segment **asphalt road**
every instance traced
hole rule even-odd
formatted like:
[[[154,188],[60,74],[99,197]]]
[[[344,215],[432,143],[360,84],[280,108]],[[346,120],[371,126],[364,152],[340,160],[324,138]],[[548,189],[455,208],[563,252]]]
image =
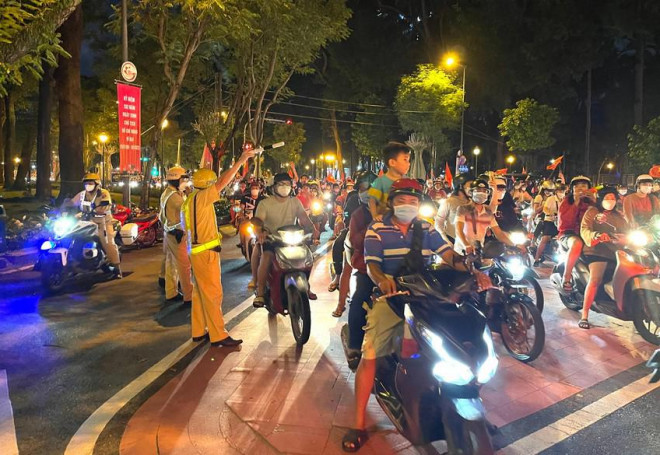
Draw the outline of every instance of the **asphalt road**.
[[[52,297],[44,297],[37,272],[22,272],[0,277],[0,369],[7,369],[11,402],[13,407],[19,449],[22,454],[62,453],[70,438],[89,415],[104,402],[127,384],[188,339],[190,335],[190,310],[179,305],[166,306],[157,282],[162,250],[160,245],[150,249],[127,251],[122,258],[126,278],[120,280],[96,284],[90,289],[79,288],[74,292]],[[250,279],[249,267],[230,239],[222,251],[222,277],[225,293],[222,311],[227,312],[248,297],[247,284]]]

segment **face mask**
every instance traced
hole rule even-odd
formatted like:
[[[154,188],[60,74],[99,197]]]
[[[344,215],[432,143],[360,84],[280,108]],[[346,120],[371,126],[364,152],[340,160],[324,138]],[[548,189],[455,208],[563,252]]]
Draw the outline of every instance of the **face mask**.
[[[643,194],[650,194],[652,191],[652,186],[646,185],[644,186],[640,186],[640,192]]]
[[[625,189],[621,189],[623,190],[618,190],[619,195],[624,196],[627,194],[627,190]]]
[[[418,212],[418,206],[407,204],[402,205],[394,206],[393,211],[394,209],[394,216],[401,221],[405,223],[409,223],[411,221],[417,216]]]
[[[603,208],[608,211],[613,209],[616,205],[616,201],[606,200],[605,199],[602,203]]]
[[[250,191],[251,197],[255,198],[258,197],[259,193],[259,190],[252,190]]]
[[[95,189],[96,185],[94,184],[85,184],[84,186],[86,191],[88,192],[92,192]]]
[[[276,192],[279,196],[284,197],[288,197],[290,194],[292,189],[291,186],[286,185],[276,186]]]
[[[365,192],[361,192],[358,194],[359,198],[361,204],[368,204],[369,197],[368,192],[369,191],[363,191]]]
[[[479,192],[473,192],[472,196],[471,196],[473,201],[477,204],[482,204],[486,202],[488,198],[488,194],[487,193]]]

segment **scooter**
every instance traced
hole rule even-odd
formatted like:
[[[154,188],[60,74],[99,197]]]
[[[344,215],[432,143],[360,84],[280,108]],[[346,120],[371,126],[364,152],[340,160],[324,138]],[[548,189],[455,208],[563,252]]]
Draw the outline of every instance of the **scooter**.
[[[660,279],[658,275],[660,271],[660,260],[649,247],[652,237],[643,230],[635,230],[628,234],[626,243],[616,253],[616,263],[609,263],[602,283],[590,310],[626,321],[632,321],[636,329],[645,340],[656,345],[660,345]],[[572,271],[573,291],[568,292],[563,289],[563,277],[567,252],[563,248],[558,263],[553,270],[550,279],[554,288],[558,291],[561,301],[569,310],[580,311],[583,304],[584,292],[589,279],[589,269],[584,257],[580,257]]]
[[[388,302],[397,313],[402,307],[405,326],[401,352],[377,359],[375,386],[373,392],[380,405],[401,434],[416,446],[444,439],[451,454],[494,454],[484,408],[478,390],[496,374],[498,362],[486,317],[479,309],[479,299],[474,278],[469,274],[442,267],[432,267],[419,274],[396,278],[399,293],[389,298]]]
[[[49,293],[57,293],[61,291],[69,280],[85,275],[90,276],[101,272],[109,277],[114,275],[114,271],[108,260],[99,238],[98,225],[92,221],[89,214],[80,214],[75,217],[67,215],[62,215],[53,221],[51,227],[52,234],[50,239],[43,242],[40,248],[39,268],[41,272],[42,284]],[[136,239],[130,235],[137,233],[137,227],[128,223],[125,227],[123,241],[128,243]]]
[[[158,241],[162,241],[163,237],[163,227],[158,217],[158,213],[154,211],[138,212],[134,209],[117,204],[113,212],[113,217],[118,221],[120,226],[130,223],[137,225],[138,234],[134,243],[138,248],[151,247]],[[117,234],[116,241],[119,244],[124,244],[120,234],[121,229],[116,229]]]
[[[298,346],[304,345],[309,339],[311,331],[311,313],[309,301],[309,278],[314,261],[312,252],[308,246],[304,243],[307,237],[301,227],[294,225],[279,228],[277,234],[269,236],[269,239],[278,245],[275,249],[275,256],[269,277],[267,281],[265,297],[265,308],[272,314],[288,315],[290,317],[293,334]]]
[[[251,262],[252,254],[257,243],[256,240],[256,230],[260,229],[262,226],[261,220],[254,218],[253,219],[244,221],[239,227],[239,246],[244,257],[249,264]]]

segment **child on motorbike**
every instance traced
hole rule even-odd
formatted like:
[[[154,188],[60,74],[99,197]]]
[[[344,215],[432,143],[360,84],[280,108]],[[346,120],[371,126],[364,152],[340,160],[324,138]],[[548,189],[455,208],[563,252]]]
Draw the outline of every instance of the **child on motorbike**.
[[[380,220],[387,209],[388,194],[391,186],[396,181],[402,178],[410,170],[410,156],[411,150],[407,145],[396,142],[390,142],[385,147],[383,151],[383,159],[388,169],[384,175],[376,179],[369,190],[370,201],[369,202],[369,209],[374,220]]]
[[[629,227],[622,213],[616,210],[618,194],[615,188],[605,187],[598,192],[598,198],[595,206],[590,207],[585,213],[580,226],[580,233],[584,243],[583,253],[589,266],[589,280],[585,289],[581,320],[577,323],[580,328],[589,329],[591,325],[588,321],[589,311],[604,277],[608,264],[614,262],[617,245],[624,237]]]

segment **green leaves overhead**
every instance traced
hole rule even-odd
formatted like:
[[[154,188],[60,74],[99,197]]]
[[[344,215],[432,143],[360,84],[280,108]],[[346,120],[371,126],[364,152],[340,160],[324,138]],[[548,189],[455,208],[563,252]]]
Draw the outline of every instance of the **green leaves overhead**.
[[[554,144],[555,140],[551,135],[553,129],[559,118],[558,110],[552,107],[540,104],[535,100],[527,98],[517,102],[515,108],[505,109],[503,113],[503,119],[498,128],[503,136],[509,137],[506,143],[510,151],[517,152],[525,152],[547,148]]]
[[[646,126],[634,125],[633,132],[628,135],[629,163],[634,173],[646,173],[652,165],[660,163],[660,116],[650,120]]]

